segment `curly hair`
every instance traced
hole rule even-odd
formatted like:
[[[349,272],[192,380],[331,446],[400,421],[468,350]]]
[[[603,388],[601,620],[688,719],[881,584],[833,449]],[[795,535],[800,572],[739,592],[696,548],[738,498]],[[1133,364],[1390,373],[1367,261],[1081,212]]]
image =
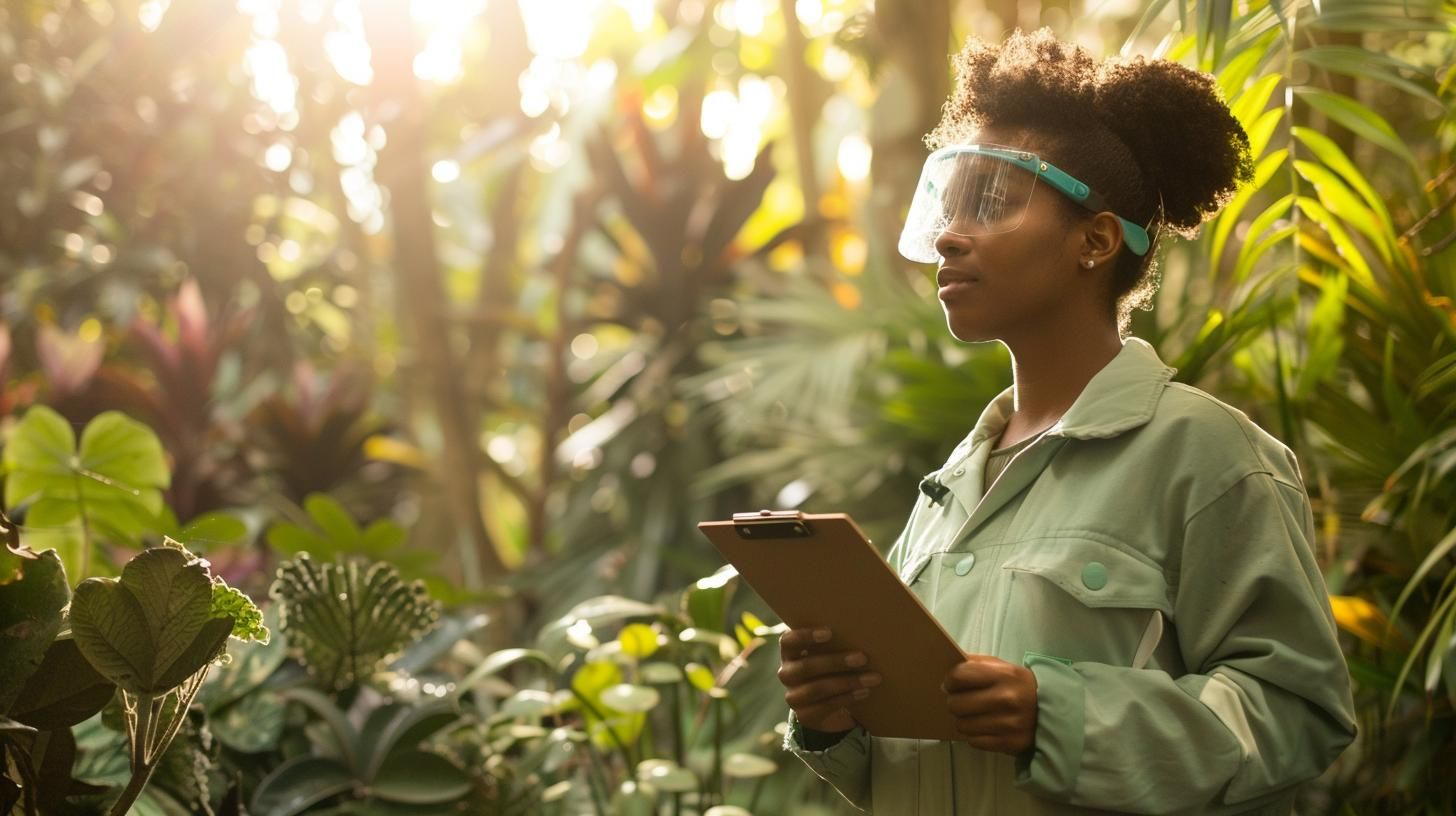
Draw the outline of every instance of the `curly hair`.
[[[1018,29],[999,46],[972,39],[954,59],[957,81],[939,124],[925,139],[930,149],[972,141],[976,132],[988,128],[1036,136],[1048,159],[1101,193],[1115,213],[1149,228],[1155,244],[1143,257],[1122,249],[1112,273],[1112,301],[1120,331],[1126,334],[1133,309],[1148,309],[1159,282],[1154,252],[1165,229],[1189,238],[1232,197],[1239,184],[1253,178],[1248,136],[1226,105],[1211,75],[1165,60],[1111,58],[1098,62],[1082,47],[1058,41],[1049,28],[1027,34]],[[1067,199],[1068,213],[1083,212]]]

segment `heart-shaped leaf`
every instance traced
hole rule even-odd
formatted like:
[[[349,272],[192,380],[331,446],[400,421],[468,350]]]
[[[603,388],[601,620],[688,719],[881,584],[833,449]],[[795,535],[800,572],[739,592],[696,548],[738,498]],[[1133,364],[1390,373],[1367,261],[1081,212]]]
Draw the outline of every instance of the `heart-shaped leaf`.
[[[59,549],[73,579],[82,578],[91,559],[82,550],[88,541],[98,537],[134,546],[139,535],[153,528],[163,507],[162,491],[170,485],[170,475],[160,441],[149,428],[116,411],[100,414],[85,427],[78,445],[70,424],[51,408],[37,405],[29,410],[11,433],[0,463],[7,476],[4,497],[6,508],[29,505],[28,525],[61,528],[46,533],[46,543]]]
[[[102,675],[122,688],[136,694],[159,694],[174,688],[218,655],[232,629],[232,619],[210,619],[213,583],[204,563],[179,548],[158,547],[144,551],[126,564],[120,579],[89,578],[77,588],[71,610],[71,624],[80,651]]]

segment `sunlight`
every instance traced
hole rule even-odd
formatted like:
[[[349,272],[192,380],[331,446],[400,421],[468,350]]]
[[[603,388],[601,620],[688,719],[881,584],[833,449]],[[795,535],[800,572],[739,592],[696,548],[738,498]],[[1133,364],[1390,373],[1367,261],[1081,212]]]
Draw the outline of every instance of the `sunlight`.
[[[563,60],[576,59],[584,53],[590,41],[603,0],[532,0],[521,3],[521,11],[526,30],[528,47],[535,55]]]

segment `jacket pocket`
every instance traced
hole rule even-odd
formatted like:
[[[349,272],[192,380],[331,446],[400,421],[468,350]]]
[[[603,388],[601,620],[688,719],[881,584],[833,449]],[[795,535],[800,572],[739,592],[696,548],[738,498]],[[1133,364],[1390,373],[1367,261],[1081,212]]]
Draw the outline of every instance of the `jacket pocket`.
[[[1159,567],[1116,545],[1088,537],[1062,536],[1020,541],[1002,568],[1012,571],[1012,588],[1002,634],[1002,651],[1018,659],[1031,652],[1074,661],[1088,661],[1142,668],[1151,658],[1163,634],[1165,618],[1171,620],[1172,610],[1167,580]]]

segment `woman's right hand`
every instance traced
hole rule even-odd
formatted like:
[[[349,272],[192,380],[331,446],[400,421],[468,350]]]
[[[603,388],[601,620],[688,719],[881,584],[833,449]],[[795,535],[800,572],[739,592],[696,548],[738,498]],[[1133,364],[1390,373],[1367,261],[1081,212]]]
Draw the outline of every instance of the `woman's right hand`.
[[[843,732],[851,729],[857,724],[847,709],[850,704],[866,698],[882,679],[878,673],[865,670],[868,661],[865,653],[854,651],[833,651],[827,646],[833,634],[825,628],[787,630],[781,637],[781,665],[777,678],[786,688],[785,699],[804,728],[826,732]]]

